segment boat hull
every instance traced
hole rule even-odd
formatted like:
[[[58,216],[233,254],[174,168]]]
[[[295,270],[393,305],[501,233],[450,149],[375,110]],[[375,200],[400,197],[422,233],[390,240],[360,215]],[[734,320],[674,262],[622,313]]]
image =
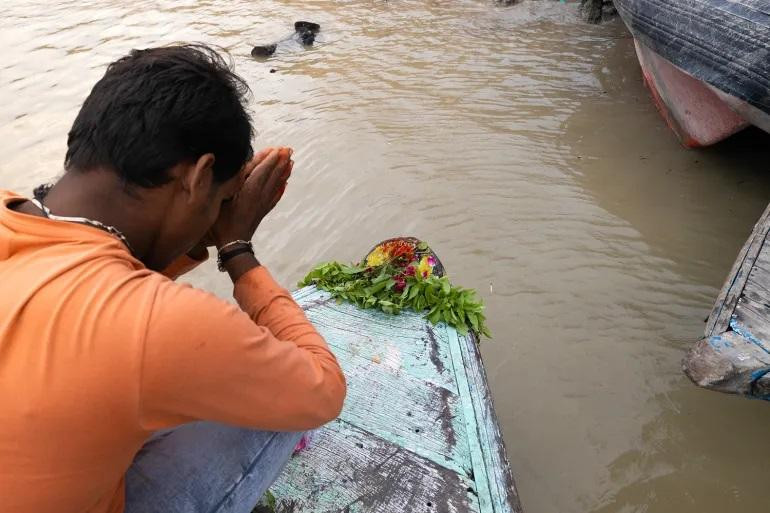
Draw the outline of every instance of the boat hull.
[[[645,82],[650,91],[657,109],[684,146],[694,148],[712,145],[747,127],[750,123],[730,108],[708,85],[677,68],[638,41],[634,42]]]
[[[770,243],[770,205],[755,226],[753,232],[740,252],[708,319],[704,337],[694,345],[683,360],[683,371],[698,385],[712,390],[766,400],[770,399]]]
[[[618,11],[634,37],[637,52],[644,79],[662,116],[686,147],[710,146],[752,124],[770,133],[770,21],[766,1],[746,0],[740,3],[723,0],[681,0],[675,3],[662,0],[614,0]]]
[[[348,395],[340,417],[313,435],[307,448],[295,455],[271,489],[276,501],[276,512],[345,512],[399,513],[415,511],[451,511],[473,513],[518,513],[522,511],[494,409],[476,338],[473,334],[462,335],[446,324],[433,325],[421,314],[406,310],[398,315],[388,315],[373,309],[363,310],[346,302],[338,303],[326,292],[311,286],[296,291],[293,296],[334,352],[347,377]]]

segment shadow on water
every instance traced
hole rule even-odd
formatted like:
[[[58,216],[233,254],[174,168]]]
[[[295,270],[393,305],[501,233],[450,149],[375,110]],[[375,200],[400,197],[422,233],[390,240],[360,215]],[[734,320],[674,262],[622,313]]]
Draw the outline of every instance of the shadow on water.
[[[770,408],[764,403],[715,393],[687,386],[666,394],[660,394],[650,399],[661,409],[660,414],[642,426],[639,446],[620,455],[607,466],[614,490],[602,496],[590,513],[642,512],[649,513],[666,513],[688,511],[736,511],[747,510],[767,499],[766,481],[770,466],[770,446],[765,443],[767,427],[770,423]]]
[[[627,66],[628,61],[636,59],[631,38],[625,38],[607,49],[606,59],[598,64],[595,74],[600,81],[602,92],[581,102],[565,123],[563,144],[569,145],[576,160],[571,168],[576,182],[602,208],[628,222],[657,255],[670,260],[681,275],[715,287],[721,286],[721,278],[715,282],[713,277],[728,272],[736,255],[770,198],[770,135],[755,129],[749,129],[709,149],[687,150],[681,146],[652,106],[652,100],[642,81],[639,66]],[[628,148],[628,152],[619,152],[616,148]]]
[[[663,370],[657,375],[658,391],[638,403],[639,434],[634,447],[620,452],[609,462],[597,488],[606,492],[587,500],[590,513],[732,511],[754,507],[767,499],[766,477],[770,468],[770,447],[765,442],[770,416],[769,405],[697,389],[678,371],[676,363],[698,331],[701,319],[693,317],[700,304],[705,317],[739,250],[770,198],[770,135],[752,128],[708,149],[690,150],[681,147],[655,110],[637,65],[627,65],[636,59],[631,38],[623,38],[608,48],[606,58],[596,62],[595,74],[602,90],[584,98],[565,122],[562,143],[575,160],[567,168],[574,181],[591,202],[627,223],[633,232],[626,244],[642,243],[648,259],[643,266],[654,276],[654,268],[672,270],[686,307],[674,304],[661,306],[674,315],[658,319],[659,331],[639,340],[650,351],[659,351]],[[635,309],[648,308],[637,302]]]

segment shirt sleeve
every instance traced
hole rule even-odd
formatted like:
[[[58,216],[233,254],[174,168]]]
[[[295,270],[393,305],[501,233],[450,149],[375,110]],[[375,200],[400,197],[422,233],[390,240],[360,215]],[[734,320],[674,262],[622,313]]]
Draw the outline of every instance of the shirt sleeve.
[[[167,281],[160,284],[153,307],[144,346],[140,400],[140,418],[143,429],[154,430],[194,420],[209,420],[265,430],[305,430],[317,427],[339,416],[346,392],[345,379],[336,359],[323,339],[288,292],[276,283],[265,268],[257,267],[243,275],[235,285],[235,296],[240,308],[203,291]]]

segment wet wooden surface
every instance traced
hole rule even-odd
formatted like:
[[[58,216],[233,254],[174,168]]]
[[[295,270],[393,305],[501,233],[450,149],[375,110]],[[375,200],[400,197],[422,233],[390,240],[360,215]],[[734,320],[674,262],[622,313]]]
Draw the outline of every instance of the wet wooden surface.
[[[767,240],[770,229],[770,206],[768,206],[740,253],[708,319],[704,338],[697,342],[684,359],[683,370],[696,384],[713,390],[770,400],[770,245]]]
[[[340,418],[319,431],[308,448],[293,458],[273,488],[279,512],[458,512],[500,513],[521,511],[475,339],[458,335],[455,330],[444,325],[432,326],[419,315],[409,312],[396,316],[358,309],[348,304],[332,301],[327,293],[308,287],[295,292],[295,298],[331,346],[348,378],[348,397]]]

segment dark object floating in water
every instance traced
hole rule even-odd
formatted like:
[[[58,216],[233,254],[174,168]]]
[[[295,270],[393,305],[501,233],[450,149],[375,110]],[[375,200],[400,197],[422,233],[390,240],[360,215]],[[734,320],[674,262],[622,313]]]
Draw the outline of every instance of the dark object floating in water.
[[[251,52],[251,56],[257,58],[264,57],[269,57],[275,53],[279,45],[296,38],[305,46],[312,46],[315,41],[316,34],[320,31],[320,25],[316,23],[305,21],[297,21],[294,25],[295,31],[277,42],[272,44],[254,46]]]
[[[767,238],[770,231],[770,206],[768,206],[739,254],[730,274],[716,301],[707,322],[705,336],[692,347],[683,360],[683,370],[692,381],[704,388],[751,398],[770,400],[770,306],[770,275],[767,270],[770,259],[770,242]]]
[[[252,57],[267,57],[271,55],[275,52],[277,48],[277,44],[271,44],[267,45],[259,45],[254,47],[251,52]]]
[[[320,31],[320,25],[316,23],[304,21],[297,21],[294,25],[296,32],[311,32],[315,34]]]
[[[580,5],[580,13],[583,19],[588,23],[597,24],[604,20],[614,16],[617,12],[613,5],[612,0],[581,0]]]
[[[271,73],[275,73],[278,71],[276,70],[278,69],[272,68],[268,71]]]
[[[302,31],[304,32],[299,32],[300,40],[302,41],[303,45],[310,46],[314,43],[315,39],[315,35],[313,32],[307,31]]]

